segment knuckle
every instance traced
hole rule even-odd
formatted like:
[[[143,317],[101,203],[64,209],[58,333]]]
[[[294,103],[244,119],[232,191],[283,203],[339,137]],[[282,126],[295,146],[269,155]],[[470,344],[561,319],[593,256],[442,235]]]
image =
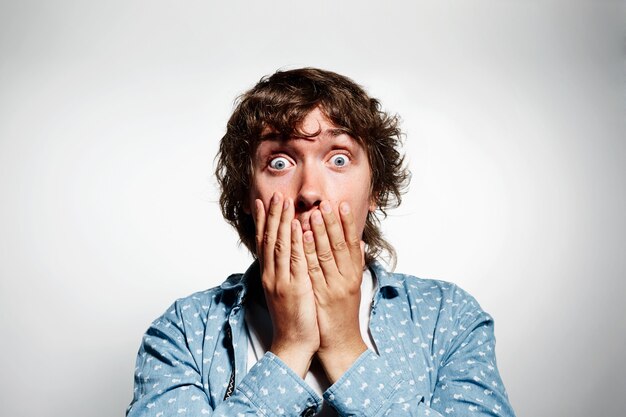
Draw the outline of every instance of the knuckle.
[[[354,238],[350,240],[349,245],[352,247],[357,247],[360,251],[360,246],[361,242],[359,238]]]
[[[261,281],[263,285],[264,288],[270,291],[273,285],[274,281],[273,277],[266,273],[265,272],[262,276]]]
[[[318,254],[318,259],[322,262],[330,262],[334,260],[334,258],[332,252],[329,250],[324,250]]]
[[[359,287],[355,287],[354,285],[346,284],[348,285],[343,285],[339,288],[335,289],[335,295],[339,298],[349,298],[353,297],[359,293],[360,289]]]
[[[289,294],[289,293],[288,289],[283,286],[278,285],[274,288],[273,295],[277,298],[282,298],[282,299],[286,298]]]
[[[297,253],[292,251],[290,255],[290,262],[296,264],[301,263],[302,261],[301,255]]]
[[[263,245],[270,246],[274,244],[275,238],[271,235],[269,233],[265,233],[263,236],[262,241]]]
[[[275,253],[281,253],[285,251],[287,247],[288,246],[284,244],[284,242],[279,239],[277,239],[274,244],[274,249]]]
[[[348,295],[353,296],[359,294],[360,294],[360,283],[356,281],[350,281],[350,283],[346,286],[346,290],[348,294]]]
[[[347,244],[345,240],[340,240],[340,241],[333,243],[333,245],[332,246],[334,251],[345,251],[347,248]]]
[[[320,274],[322,271],[319,265],[320,264],[314,263],[316,264],[309,264],[308,266],[308,270],[309,274],[314,275]]]

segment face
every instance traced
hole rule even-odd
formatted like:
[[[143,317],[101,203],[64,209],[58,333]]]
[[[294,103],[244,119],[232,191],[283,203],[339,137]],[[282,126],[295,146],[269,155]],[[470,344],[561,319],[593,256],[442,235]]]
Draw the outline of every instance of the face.
[[[347,202],[351,207],[360,235],[362,235],[368,212],[376,208],[370,192],[371,172],[367,155],[363,147],[348,135],[342,132],[327,119],[318,108],[309,113],[303,121],[300,130],[307,134],[320,131],[316,136],[303,138],[296,137],[285,141],[278,139],[265,140],[260,143],[253,158],[253,182],[248,207],[254,207],[255,198],[262,200],[267,210],[273,193],[280,192],[287,198],[292,198],[296,209],[296,216],[306,231],[310,229],[309,221],[311,213],[318,208],[319,203],[324,200],[329,200],[337,216],[340,202]]]

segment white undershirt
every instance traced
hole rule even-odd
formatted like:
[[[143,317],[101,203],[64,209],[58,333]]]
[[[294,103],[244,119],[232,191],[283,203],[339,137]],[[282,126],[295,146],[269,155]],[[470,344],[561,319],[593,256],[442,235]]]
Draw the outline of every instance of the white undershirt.
[[[270,316],[266,308],[257,303],[252,302],[247,305],[245,317],[246,327],[248,334],[248,352],[247,371],[270,349],[272,338],[272,326]],[[369,331],[370,316],[374,291],[376,287],[375,278],[367,268],[363,274],[361,289],[361,298],[359,310],[359,322],[361,335],[368,348],[376,352],[375,344]],[[319,362],[314,359],[304,381],[321,396],[330,384]],[[336,415],[332,409],[325,404],[318,416],[327,416]]]

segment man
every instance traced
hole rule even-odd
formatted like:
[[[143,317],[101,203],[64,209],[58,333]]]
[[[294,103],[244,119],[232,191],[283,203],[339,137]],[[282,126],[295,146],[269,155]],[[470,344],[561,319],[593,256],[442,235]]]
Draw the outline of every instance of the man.
[[[280,72],[264,79],[241,97],[219,147],[217,175],[222,191],[220,202],[224,216],[238,231],[242,241],[257,259],[245,274],[232,275],[220,286],[177,301],[146,333],[138,356],[133,401],[126,412],[128,416],[212,415],[217,416],[353,416],[514,416],[496,367],[492,321],[473,298],[452,284],[388,272],[375,260],[384,251],[393,259],[394,249],[383,239],[375,213],[397,205],[408,177],[399,148],[400,132],[397,119],[382,112],[379,104],[350,79],[328,71],[306,68]]]

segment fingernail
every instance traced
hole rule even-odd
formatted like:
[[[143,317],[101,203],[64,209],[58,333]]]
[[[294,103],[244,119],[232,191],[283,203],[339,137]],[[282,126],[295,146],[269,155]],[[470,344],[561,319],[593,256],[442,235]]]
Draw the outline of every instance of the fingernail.
[[[287,210],[289,208],[290,204],[290,199],[285,199],[283,205],[283,210]]]
[[[340,209],[343,214],[347,214],[350,213],[350,208],[348,203],[346,202],[342,202],[340,206]]]
[[[316,224],[322,224],[323,221],[322,216],[320,212],[316,210],[311,215],[312,222]]]
[[[279,197],[278,192],[275,192],[272,197],[271,201],[274,205],[275,204],[279,202]]]
[[[330,213],[331,212],[331,208],[330,204],[326,201],[324,201],[320,203],[320,207],[322,211],[326,213]]]
[[[313,233],[310,231],[308,231],[304,233],[303,237],[304,241],[308,242],[312,242],[313,240]]]

